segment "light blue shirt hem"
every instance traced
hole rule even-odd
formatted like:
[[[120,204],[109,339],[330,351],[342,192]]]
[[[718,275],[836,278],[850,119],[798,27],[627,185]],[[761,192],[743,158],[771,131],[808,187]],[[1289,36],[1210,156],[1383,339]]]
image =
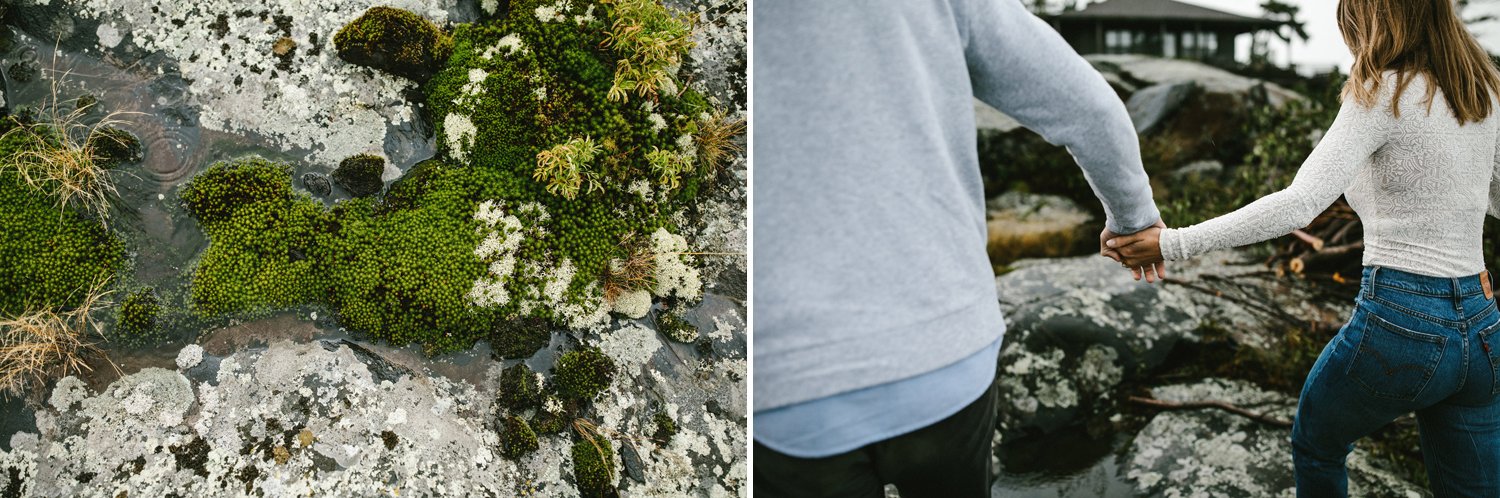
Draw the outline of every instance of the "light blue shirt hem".
[[[775,451],[798,458],[820,458],[851,451],[869,444],[906,434],[946,419],[978,399],[993,382],[1002,337],[978,352],[951,365],[914,377],[793,405],[755,413],[755,441]]]

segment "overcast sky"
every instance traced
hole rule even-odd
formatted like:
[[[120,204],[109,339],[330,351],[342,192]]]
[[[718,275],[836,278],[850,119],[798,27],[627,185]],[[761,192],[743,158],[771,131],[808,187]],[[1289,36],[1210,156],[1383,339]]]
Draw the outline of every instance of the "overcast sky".
[[[1320,71],[1337,64],[1347,72],[1352,60],[1338,30],[1335,17],[1338,0],[1289,0],[1289,2],[1301,6],[1301,18],[1307,23],[1307,31],[1310,37],[1308,42],[1295,41],[1291,48],[1291,60],[1306,70],[1313,69]],[[1260,17],[1262,13],[1259,0],[1178,0],[1237,14]],[[1475,33],[1492,53],[1500,53],[1500,22],[1490,22],[1474,26]],[[1500,15],[1500,0],[1472,0],[1466,16],[1471,18],[1486,13]],[[1287,47],[1278,38],[1271,45],[1278,61],[1285,61]],[[1242,36],[1239,49],[1243,55],[1248,53],[1250,36]]]

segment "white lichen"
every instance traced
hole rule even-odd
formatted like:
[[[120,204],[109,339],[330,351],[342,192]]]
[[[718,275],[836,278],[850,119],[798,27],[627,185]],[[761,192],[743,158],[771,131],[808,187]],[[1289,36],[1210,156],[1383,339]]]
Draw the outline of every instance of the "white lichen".
[[[695,301],[701,296],[702,286],[698,271],[691,263],[691,258],[686,240],[679,235],[673,234],[659,227],[651,236],[652,244],[656,265],[655,276],[657,283],[654,293],[663,297],[674,295],[689,301]]]
[[[445,142],[452,157],[459,162],[467,164],[467,148],[471,146],[477,133],[477,129],[472,121],[466,116],[456,113],[449,113],[444,119],[444,126],[443,133]]]
[[[203,360],[204,350],[199,344],[189,344],[180,350],[175,362],[178,368],[182,370],[187,370],[197,365]]]
[[[643,317],[650,311],[652,304],[652,298],[649,292],[643,289],[639,289],[632,291],[626,292],[616,297],[612,307],[612,311],[633,319],[637,319]]]

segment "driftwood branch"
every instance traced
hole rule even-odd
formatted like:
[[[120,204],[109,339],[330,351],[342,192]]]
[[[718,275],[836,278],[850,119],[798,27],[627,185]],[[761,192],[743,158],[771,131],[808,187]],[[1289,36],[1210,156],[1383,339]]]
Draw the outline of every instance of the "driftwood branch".
[[[1212,400],[1208,401],[1182,402],[1174,402],[1136,396],[1129,396],[1129,402],[1162,410],[1192,410],[1210,408],[1222,410],[1233,414],[1242,416],[1271,426],[1287,428],[1292,427],[1292,422],[1264,414],[1252,412],[1248,410],[1223,401]]]

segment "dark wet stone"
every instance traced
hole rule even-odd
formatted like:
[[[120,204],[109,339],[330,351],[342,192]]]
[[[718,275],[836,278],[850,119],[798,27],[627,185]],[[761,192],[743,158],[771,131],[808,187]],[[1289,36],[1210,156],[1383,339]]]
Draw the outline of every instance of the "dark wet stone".
[[[642,460],[632,444],[623,441],[620,446],[620,456],[627,475],[632,479],[643,484],[646,483]]]
[[[333,181],[346,190],[354,197],[365,197],[378,193],[384,185],[381,176],[384,170],[385,162],[384,158],[369,154],[361,154],[344,159],[332,174]]]
[[[327,176],[317,173],[306,173],[301,178],[304,188],[316,196],[328,196],[332,190],[332,184]]]
[[[376,381],[388,381],[395,382],[403,376],[413,377],[414,373],[408,368],[394,364],[365,347],[347,340],[334,341],[320,340],[320,344],[325,350],[335,351],[341,346],[347,346],[362,361],[366,363]]]
[[[445,165],[440,160],[428,159],[417,163],[407,170],[404,175],[392,182],[384,198],[385,204],[394,209],[403,209],[414,207],[416,200],[427,191],[428,184],[437,176]]]

